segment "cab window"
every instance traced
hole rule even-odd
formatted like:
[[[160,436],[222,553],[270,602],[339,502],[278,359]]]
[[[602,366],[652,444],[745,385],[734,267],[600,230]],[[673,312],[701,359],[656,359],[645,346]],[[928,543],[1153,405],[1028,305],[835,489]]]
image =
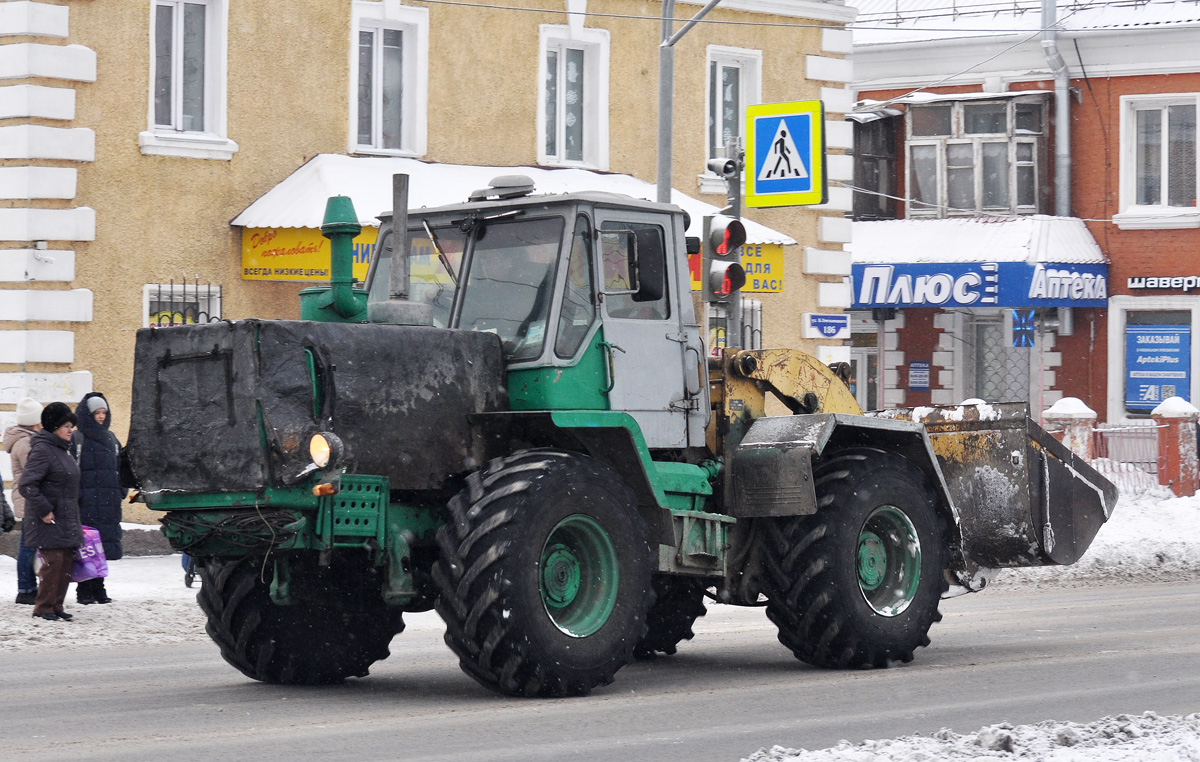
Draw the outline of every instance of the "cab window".
[[[665,235],[662,227],[652,224],[621,221],[606,221],[601,226],[601,241],[628,239],[621,236],[604,236],[604,232],[632,231],[638,254],[637,289],[635,293],[607,293],[604,298],[605,310],[609,317],[656,320],[670,318],[670,304],[665,267]],[[619,256],[614,246],[613,251],[605,252],[604,262],[606,290],[610,280],[615,284],[625,270],[615,259]],[[619,281],[627,285],[613,286],[627,288],[633,285],[627,281]]]
[[[575,355],[587,335],[596,315],[594,298],[591,233],[591,227],[587,218],[581,215],[577,221],[571,245],[566,284],[561,304],[555,348],[555,355],[561,358],[569,358]]]

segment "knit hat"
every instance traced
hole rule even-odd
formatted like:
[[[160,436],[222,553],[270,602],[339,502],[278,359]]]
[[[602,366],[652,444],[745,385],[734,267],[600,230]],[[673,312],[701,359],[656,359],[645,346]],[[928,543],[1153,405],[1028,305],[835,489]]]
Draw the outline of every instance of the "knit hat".
[[[32,398],[26,397],[19,400],[16,407],[16,424],[22,426],[32,426],[40,422],[40,416],[43,409],[42,405]]]
[[[77,424],[77,419],[75,415],[65,403],[59,402],[53,402],[43,408],[40,418],[44,430],[50,431],[54,431],[66,423]]]
[[[106,400],[101,396],[93,396],[88,399],[87,403],[87,407],[89,414],[94,414],[101,409],[108,410],[108,406]]]

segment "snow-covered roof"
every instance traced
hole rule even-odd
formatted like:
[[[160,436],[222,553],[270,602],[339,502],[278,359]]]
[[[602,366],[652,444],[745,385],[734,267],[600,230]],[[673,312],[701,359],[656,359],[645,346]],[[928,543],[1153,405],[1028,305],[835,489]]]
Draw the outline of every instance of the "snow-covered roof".
[[[877,264],[960,262],[1013,262],[1077,264],[1104,263],[1108,261],[1081,219],[1041,215],[1014,217],[985,217],[865,221],[853,223],[852,243],[847,245],[854,263]]]
[[[466,202],[470,192],[489,186],[492,179],[502,175],[526,174],[535,182],[536,193],[553,194],[587,191],[603,191],[649,200],[656,200],[656,186],[625,174],[613,174],[573,168],[513,167],[465,165],[425,162],[411,158],[355,157],[338,154],[318,154],[233,218],[232,225],[250,228],[318,228],[322,223],[327,199],[335,194],[351,197],[361,225],[379,226],[376,216],[392,208],[392,174],[409,174],[409,208],[433,207]],[[672,189],[671,202],[689,213],[692,219],[688,234],[700,235],[703,216],[719,212],[718,208]],[[791,237],[743,217],[749,243],[790,245],[797,242]]]
[[[1026,35],[1038,32],[1042,28],[1041,0],[852,0],[860,12],[853,25],[855,46],[860,46],[966,38]],[[1200,26],[1200,6],[1193,0],[1076,0],[1070,2],[1058,1],[1057,28],[1064,33],[1098,33],[1131,29],[1152,29],[1170,26]]]

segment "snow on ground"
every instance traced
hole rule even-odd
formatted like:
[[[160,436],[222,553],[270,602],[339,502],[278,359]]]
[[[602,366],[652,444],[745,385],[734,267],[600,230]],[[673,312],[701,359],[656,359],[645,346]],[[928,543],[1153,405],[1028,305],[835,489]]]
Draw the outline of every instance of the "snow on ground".
[[[944,729],[927,737],[913,736],[851,744],[847,742],[822,750],[763,749],[743,762],[926,762],[946,760],[1048,762],[1200,762],[1200,713],[1177,718],[1147,715],[1110,717],[1088,724],[1049,721],[1025,726],[997,724],[963,736]],[[30,607],[12,604],[16,589],[15,559],[0,555],[0,653],[36,649],[52,642],[55,649],[77,649],[120,645],[190,643],[206,640],[203,617],[195,601],[197,588],[185,588],[179,556],[129,557],[111,563],[107,586],[113,604],[83,606],[75,603],[73,587],[65,609],[77,617],[70,623],[33,620]],[[1074,566],[1004,571],[993,583],[997,588],[1040,587],[1200,580],[1200,497],[1176,498],[1160,487],[1125,495],[1083,559]],[[441,629],[441,622],[433,612],[404,617],[408,628]]]
[[[895,739],[867,741],[854,745],[844,741],[833,748],[815,751],[784,749],[778,746],[757,752],[742,762],[968,762],[1001,762],[1026,761],[1049,762],[1195,762],[1200,759],[1200,714],[1164,717],[1148,712],[1140,716],[1121,715],[1086,724],[1050,721],[1020,726],[1001,724],[983,728],[977,732],[960,735],[944,729],[928,737],[908,736]]]

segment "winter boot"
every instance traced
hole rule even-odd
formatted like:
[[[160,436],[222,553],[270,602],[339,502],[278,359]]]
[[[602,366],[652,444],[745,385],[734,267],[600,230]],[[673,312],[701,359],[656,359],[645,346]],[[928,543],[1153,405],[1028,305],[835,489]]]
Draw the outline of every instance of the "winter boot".
[[[28,592],[19,592],[16,598],[16,604],[29,605],[34,605],[36,602],[37,591],[35,590]]]
[[[77,603],[84,605],[88,605],[97,603],[97,598],[94,584],[95,580],[86,580],[77,584]]]

